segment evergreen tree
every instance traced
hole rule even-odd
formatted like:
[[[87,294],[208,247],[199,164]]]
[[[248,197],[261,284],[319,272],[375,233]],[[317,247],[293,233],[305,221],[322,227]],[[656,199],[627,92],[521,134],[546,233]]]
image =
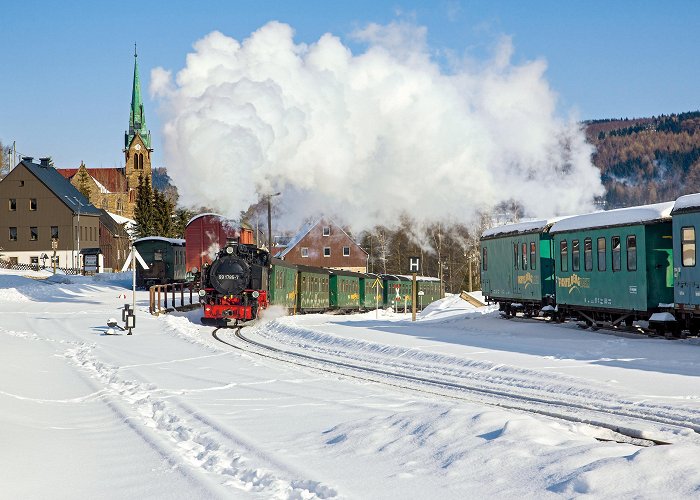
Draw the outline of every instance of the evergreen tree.
[[[77,181],[78,185],[78,189],[90,202],[90,176],[82,163],[78,171],[78,177]]]
[[[185,238],[185,232],[186,226],[189,221],[194,216],[194,212],[190,210],[183,208],[178,208],[175,212],[173,227],[173,232],[172,236],[175,238]]]
[[[155,235],[154,211],[154,201],[151,186],[148,177],[139,176],[139,183],[137,189],[136,200],[136,204],[134,212],[134,218],[136,223],[134,231],[137,238]]]
[[[154,235],[166,237],[172,237],[173,233],[173,206],[162,191],[155,189],[153,191],[153,208],[154,212],[153,217]]]

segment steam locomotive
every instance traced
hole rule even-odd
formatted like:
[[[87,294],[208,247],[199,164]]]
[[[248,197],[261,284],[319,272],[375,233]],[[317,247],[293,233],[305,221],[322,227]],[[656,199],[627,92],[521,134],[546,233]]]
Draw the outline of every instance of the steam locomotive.
[[[267,308],[269,304],[268,291],[268,279],[270,260],[269,252],[254,245],[241,243],[237,240],[227,240],[226,244],[218,253],[216,257],[210,265],[205,264],[201,271],[200,302],[203,307],[203,315],[201,322],[206,325],[224,327],[256,319],[260,310]]]

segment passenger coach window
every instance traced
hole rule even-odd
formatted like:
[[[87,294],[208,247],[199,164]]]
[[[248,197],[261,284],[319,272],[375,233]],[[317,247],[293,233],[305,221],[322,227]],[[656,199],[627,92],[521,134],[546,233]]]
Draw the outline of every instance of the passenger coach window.
[[[611,238],[612,256],[612,271],[621,271],[621,242],[619,236],[614,236]]]
[[[682,262],[684,267],[690,267],[695,266],[696,262],[695,227],[682,227]]]
[[[514,250],[514,268],[517,269],[518,269],[519,254],[518,249],[518,244],[516,243],[515,242],[513,246]]]
[[[567,241],[565,240],[560,242],[560,265],[561,271],[568,272],[568,254]]]
[[[579,240],[572,240],[572,271],[580,271],[580,245]]]
[[[637,263],[636,240],[636,236],[632,235],[627,237],[627,267],[628,271],[637,271]]]
[[[586,271],[592,271],[592,241],[589,237],[584,240],[584,267]]]
[[[536,246],[535,242],[531,242],[530,245],[530,268],[533,270],[537,269],[536,268]]]
[[[485,247],[484,246],[483,251],[482,265],[484,271],[487,271],[488,266],[487,255],[487,248]]]
[[[598,238],[597,242],[598,252],[598,271],[606,271],[606,238]]]
[[[521,250],[522,248],[522,269],[525,270],[527,269],[527,245],[526,243],[522,243]]]

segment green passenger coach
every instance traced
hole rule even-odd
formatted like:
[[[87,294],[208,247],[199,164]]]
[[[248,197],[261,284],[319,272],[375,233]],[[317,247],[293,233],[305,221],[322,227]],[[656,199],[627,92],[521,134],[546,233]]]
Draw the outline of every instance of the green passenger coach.
[[[566,218],[554,224],[550,229],[556,273],[556,299],[559,312],[582,319],[588,326],[606,323],[631,325],[635,319],[649,319],[652,314],[673,307],[673,250],[671,213],[673,202],[594,213]]]
[[[551,249],[551,238],[549,231],[554,221],[550,220],[536,220],[492,228],[483,233],[481,239],[481,254],[482,258],[481,273],[482,290],[486,300],[499,303],[499,308],[507,318],[521,311],[527,316],[552,314],[554,310],[554,273]]]

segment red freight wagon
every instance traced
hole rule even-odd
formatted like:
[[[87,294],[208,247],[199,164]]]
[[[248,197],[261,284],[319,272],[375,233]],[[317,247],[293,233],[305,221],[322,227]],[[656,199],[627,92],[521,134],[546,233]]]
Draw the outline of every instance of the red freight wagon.
[[[225,246],[227,239],[240,239],[240,243],[253,244],[253,229],[241,226],[239,222],[233,221],[221,215],[210,213],[194,216],[188,223],[185,230],[186,250],[186,269],[187,273],[193,273],[193,268],[202,269],[203,264],[212,262],[219,250]]]

